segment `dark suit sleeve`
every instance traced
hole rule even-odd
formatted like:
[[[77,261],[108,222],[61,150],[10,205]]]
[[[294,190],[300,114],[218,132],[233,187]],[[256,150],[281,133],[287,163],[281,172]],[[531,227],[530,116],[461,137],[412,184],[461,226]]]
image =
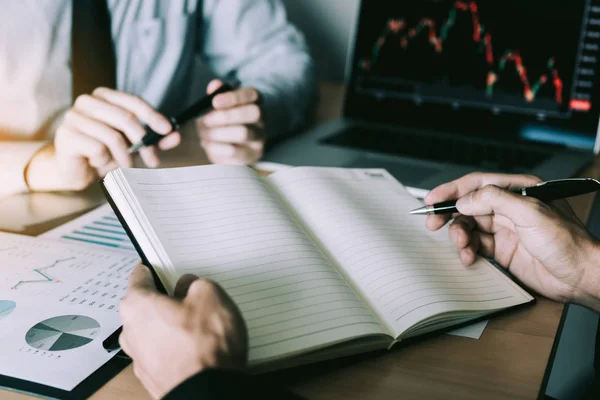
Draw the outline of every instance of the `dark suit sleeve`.
[[[271,399],[294,400],[301,400],[302,398],[295,395],[274,385],[266,384],[267,381],[260,382],[252,377],[239,373],[221,370],[210,369],[202,372],[188,379],[181,384],[165,396],[163,400],[182,400],[193,399],[212,400],[235,399]]]

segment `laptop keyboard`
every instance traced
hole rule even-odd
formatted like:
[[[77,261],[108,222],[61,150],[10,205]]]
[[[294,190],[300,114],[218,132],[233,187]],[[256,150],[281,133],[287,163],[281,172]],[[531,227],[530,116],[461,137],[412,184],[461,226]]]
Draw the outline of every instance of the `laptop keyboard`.
[[[483,143],[463,138],[434,136],[402,131],[393,131],[361,126],[353,126],[320,141],[325,144],[362,150],[396,155],[445,163],[449,163],[485,169],[512,172],[523,172],[534,168],[550,157],[552,153],[529,148],[522,148],[494,143]]]

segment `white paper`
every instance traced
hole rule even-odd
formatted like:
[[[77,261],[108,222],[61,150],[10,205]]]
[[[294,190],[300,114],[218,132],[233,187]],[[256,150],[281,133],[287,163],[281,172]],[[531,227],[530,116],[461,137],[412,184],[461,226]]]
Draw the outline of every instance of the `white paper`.
[[[38,383],[65,390],[71,390],[114,356],[116,352],[108,353],[102,346],[102,342],[120,326],[118,304],[125,295],[129,273],[138,261],[136,256],[130,252],[110,251],[83,245],[64,244],[38,238],[0,233],[0,329],[0,374]]]
[[[125,250],[131,252],[136,252],[126,233],[109,205],[106,204],[78,218],[45,233],[39,236],[48,239],[52,239],[67,243],[73,243],[84,244],[113,249]]]
[[[292,168],[294,166],[285,164],[263,161],[261,161],[253,165],[254,168],[260,171],[269,172],[275,172],[284,169]]]
[[[465,337],[478,340],[482,335],[489,321],[485,320],[473,324],[447,332],[449,335]]]

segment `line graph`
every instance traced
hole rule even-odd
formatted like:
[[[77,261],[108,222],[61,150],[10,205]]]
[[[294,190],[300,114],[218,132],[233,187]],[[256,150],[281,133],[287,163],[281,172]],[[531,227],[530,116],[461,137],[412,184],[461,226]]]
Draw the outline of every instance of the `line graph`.
[[[359,59],[359,69],[366,74],[377,74],[382,63],[387,63],[383,54],[385,48],[388,48],[388,60],[390,52],[405,53],[407,58],[414,58],[422,55],[415,50],[408,55],[410,50],[426,43],[432,50],[434,54],[450,57],[454,55],[458,58],[471,61],[471,58],[480,58],[486,70],[482,75],[474,77],[481,80],[485,95],[488,99],[492,99],[499,85],[515,76],[519,79],[522,100],[529,104],[534,102],[544,87],[552,86],[553,100],[558,107],[564,103],[565,84],[557,67],[557,56],[550,53],[540,65],[539,57],[529,57],[526,65],[525,58],[518,47],[497,46],[506,50],[495,54],[495,44],[502,35],[494,33],[484,25],[478,2],[474,0],[454,0],[449,9],[443,17],[421,17],[417,19],[408,17],[396,17],[388,18],[379,34],[370,47],[369,56]],[[456,44],[453,50],[447,45],[453,35],[465,43],[467,31],[471,42],[474,46],[476,55],[470,56],[456,51]],[[423,58],[423,63],[427,63],[428,59]],[[511,28],[502,27],[505,31]],[[536,72],[531,73],[529,67]],[[529,79],[532,75],[536,79]],[[484,4],[489,7],[489,3]]]
[[[50,265],[43,267],[39,268],[35,268],[31,271],[39,275],[39,279],[22,280],[18,281],[15,285],[11,287],[12,290],[16,290],[20,287],[27,284],[38,283],[44,283],[61,282],[44,271],[49,269],[57,267],[63,263],[69,261],[73,260],[77,257],[71,257],[66,259],[56,260]]]

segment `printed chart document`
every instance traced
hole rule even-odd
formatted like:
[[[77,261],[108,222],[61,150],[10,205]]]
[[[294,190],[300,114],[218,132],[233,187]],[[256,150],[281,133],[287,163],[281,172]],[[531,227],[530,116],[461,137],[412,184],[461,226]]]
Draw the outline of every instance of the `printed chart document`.
[[[138,261],[138,255],[124,251],[110,251],[83,245],[60,243],[55,241],[10,234],[0,233],[0,334],[0,374],[69,391],[116,355],[116,351],[109,354],[102,346],[102,342],[120,326],[118,304],[125,295],[129,273]]]
[[[109,205],[105,204],[86,214],[79,218],[60,226],[41,235],[39,237],[56,240],[66,243],[72,243],[85,244],[102,247],[108,249],[116,249],[135,252],[134,248],[126,233]]]
[[[221,284],[239,306],[249,329],[251,366],[270,369],[279,363],[291,365],[379,348],[386,348],[403,339],[454,326],[502,310],[533,301],[532,297],[490,263],[480,258],[471,268],[463,266],[445,230],[433,234],[425,228],[423,219],[407,214],[410,210],[419,207],[419,202],[385,170],[373,169],[301,168],[283,169],[263,180],[247,167],[212,165],[208,166],[158,170],[116,169],[105,178],[104,186],[112,204],[166,288],[171,293],[180,275],[190,273],[214,280]]]

